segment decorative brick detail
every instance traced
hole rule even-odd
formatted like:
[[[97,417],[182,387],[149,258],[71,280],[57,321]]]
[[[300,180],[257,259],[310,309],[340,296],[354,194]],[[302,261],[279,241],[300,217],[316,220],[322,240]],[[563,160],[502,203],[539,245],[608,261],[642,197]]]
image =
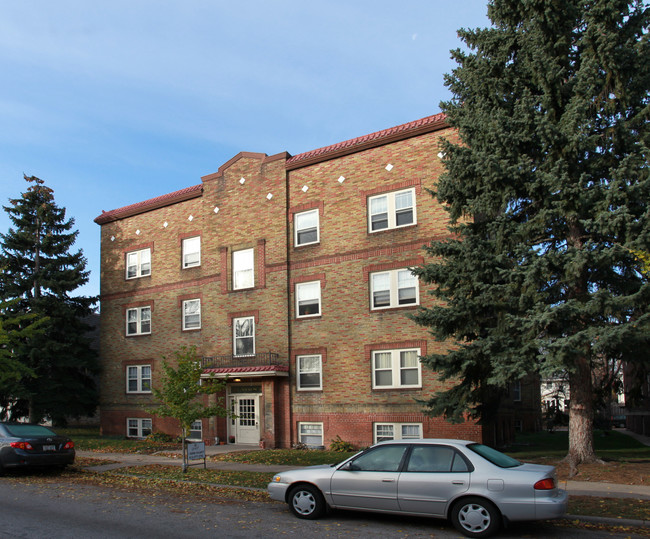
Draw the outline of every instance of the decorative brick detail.
[[[197,299],[201,300],[202,307],[203,305],[203,293],[199,292],[197,293],[189,293],[181,295],[177,297],[177,305],[180,309],[181,308],[184,301]]]
[[[415,258],[402,261],[398,261],[376,265],[366,266],[363,269],[363,276],[364,282],[368,282],[370,273],[385,271],[396,269],[400,269],[412,267],[420,265],[424,263],[424,257],[419,257]]]
[[[129,309],[141,307],[150,307],[153,314],[154,310],[155,300],[145,300],[144,301],[130,302],[126,304],[122,304],[122,309],[123,315],[126,315],[126,311]]]
[[[379,343],[364,345],[364,357],[367,362],[370,362],[373,351],[402,349],[411,348],[420,348],[420,355],[423,356],[427,355],[427,340],[409,340],[407,341],[385,343]]]
[[[367,203],[367,198],[372,196],[415,187],[415,192],[418,197],[421,193],[421,179],[414,179],[412,180],[407,180],[389,185],[382,186],[360,192],[360,202],[365,207]]]
[[[233,319],[238,318],[250,317],[254,317],[255,323],[257,325],[259,321],[259,310],[253,310],[249,311],[244,311],[240,312],[228,313],[228,324],[231,328]]]
[[[153,255],[154,249],[154,241],[146,243],[140,244],[139,244],[122,248],[122,253],[123,253],[125,257],[128,253],[141,250],[148,248],[150,248],[151,252],[152,256]]]
[[[300,213],[314,209],[318,208],[320,217],[324,216],[324,201],[320,200],[319,201],[307,202],[288,209],[288,220],[293,222],[293,218],[296,213]]]
[[[201,237],[202,235],[200,230],[195,230],[195,231],[179,233],[178,236],[178,245],[182,247],[182,241],[185,239],[195,237]]]
[[[299,348],[292,350],[291,355],[291,364],[293,368],[295,368],[297,356],[312,355],[321,355],[321,360],[322,364],[325,364],[327,360],[327,347],[321,346],[322,347],[304,348]]]
[[[295,285],[295,284],[314,281],[321,281],[321,290],[326,288],[326,282],[327,282],[325,273],[319,273],[317,274],[304,275],[299,277],[292,277],[290,280],[290,285],[292,289]]]

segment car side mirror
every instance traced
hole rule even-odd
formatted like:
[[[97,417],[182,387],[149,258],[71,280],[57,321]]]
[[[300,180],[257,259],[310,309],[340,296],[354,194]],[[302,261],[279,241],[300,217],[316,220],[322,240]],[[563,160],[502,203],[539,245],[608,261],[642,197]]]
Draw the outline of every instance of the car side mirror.
[[[342,467],[341,466],[341,470],[346,471],[355,471],[359,470],[359,467],[354,464],[355,463],[349,462]]]

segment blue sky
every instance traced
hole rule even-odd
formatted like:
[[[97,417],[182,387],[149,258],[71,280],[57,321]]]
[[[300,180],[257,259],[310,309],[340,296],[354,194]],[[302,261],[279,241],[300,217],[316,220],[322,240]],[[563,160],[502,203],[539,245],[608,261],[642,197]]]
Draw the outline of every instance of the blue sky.
[[[462,45],[455,31],[460,28],[488,27],[487,0],[390,0],[264,1],[178,0],[89,2],[73,0],[22,0],[0,3],[0,204],[4,205],[28,188],[22,174],[39,176],[53,189],[57,205],[65,207],[80,233],[77,244],[87,258],[92,280],[78,292],[85,295],[99,294],[100,228],[92,220],[105,211],[194,185],[240,151],[297,154],[438,113],[440,101],[450,98],[442,77],[454,68],[449,51]],[[0,231],[6,232],[11,224],[4,210],[0,214]]]

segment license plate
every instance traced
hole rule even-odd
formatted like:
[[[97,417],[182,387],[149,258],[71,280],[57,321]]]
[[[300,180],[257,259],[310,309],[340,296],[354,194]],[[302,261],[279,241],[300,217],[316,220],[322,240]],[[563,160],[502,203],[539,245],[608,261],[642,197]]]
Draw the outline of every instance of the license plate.
[[[43,445],[43,451],[56,451],[56,446],[54,445]]]

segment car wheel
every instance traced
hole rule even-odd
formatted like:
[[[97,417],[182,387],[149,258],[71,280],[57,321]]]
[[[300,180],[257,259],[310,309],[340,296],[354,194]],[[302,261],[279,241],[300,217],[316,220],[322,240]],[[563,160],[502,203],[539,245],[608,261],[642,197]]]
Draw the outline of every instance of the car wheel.
[[[293,514],[299,518],[306,519],[318,519],[326,512],[326,503],[321,492],[315,487],[307,485],[302,485],[292,489],[289,494],[289,505]]]
[[[498,530],[501,524],[501,515],[495,506],[490,502],[484,499],[476,497],[462,499],[453,506],[451,514],[451,519],[453,524],[456,529],[468,537],[472,537],[477,538],[490,536]]]

